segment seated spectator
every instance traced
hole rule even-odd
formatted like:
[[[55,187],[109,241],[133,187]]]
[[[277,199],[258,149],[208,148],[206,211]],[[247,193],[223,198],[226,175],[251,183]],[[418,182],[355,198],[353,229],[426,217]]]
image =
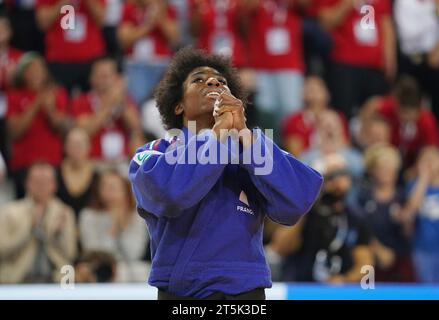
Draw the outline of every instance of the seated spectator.
[[[130,185],[126,179],[114,171],[105,171],[99,178],[94,196],[89,207],[82,210],[79,217],[80,240],[84,252],[93,251],[104,251],[113,254],[118,262],[117,270],[118,268],[117,281],[146,281],[145,274],[146,263],[140,260],[144,257],[147,246],[147,230],[142,219],[137,214],[135,208],[135,203],[132,197]]]
[[[318,17],[323,27],[331,33],[333,42],[331,53],[332,66],[330,72],[330,88],[332,95],[332,105],[350,118],[354,115],[356,110],[371,96],[385,94],[388,89],[388,81],[392,81],[395,77],[397,68],[396,57],[396,44],[392,18],[391,0],[319,0]],[[368,11],[362,13],[362,8],[367,5],[373,6],[373,19]],[[369,18],[364,14],[369,13]]]
[[[305,81],[304,85],[303,96],[304,108],[288,117],[284,122],[283,131],[283,139],[286,150],[298,157],[310,148],[314,139],[316,123],[319,115],[329,108],[330,95],[324,82],[319,76],[308,76]],[[348,138],[348,125],[343,115],[339,115],[345,129],[346,138]]]
[[[361,117],[365,120],[378,114],[378,115],[387,120],[391,127],[391,142],[402,152],[403,160],[403,167],[406,168],[413,164],[418,152],[423,146],[430,145],[439,145],[439,132],[436,119],[430,111],[423,107],[421,92],[417,83],[414,79],[408,76],[402,76],[395,86],[393,96],[375,97],[369,100],[363,108]]]
[[[127,155],[134,153],[134,150],[143,143],[142,139],[140,121],[137,107],[127,94],[124,81],[118,72],[115,60],[106,57],[97,60],[93,63],[90,77],[91,91],[75,98],[72,103],[72,112],[78,126],[86,130],[91,138],[91,157],[96,160],[115,162],[120,162],[126,159]]]
[[[359,217],[357,212],[350,206],[346,204],[346,196],[352,182],[345,160],[340,155],[330,155],[320,159],[320,164],[316,165],[324,175],[325,180],[320,199],[310,212],[305,216],[294,227],[279,227],[273,236],[271,247],[277,252],[286,257],[283,268],[282,281],[297,281],[338,283],[359,282],[364,275],[360,271],[364,265],[373,265],[373,259],[370,247],[370,234],[367,224]]]
[[[300,109],[302,105],[301,96],[303,85],[303,75],[304,69],[302,35],[302,18],[297,14],[296,9],[300,5],[300,1],[251,0],[253,1],[243,1],[239,10],[243,13],[239,20],[248,44],[249,66],[257,70],[255,104],[258,109],[259,120],[261,127],[268,129],[274,129],[274,137],[276,142],[280,142],[280,128],[282,119],[292,113]]]
[[[124,6],[121,23],[118,29],[118,38],[122,48],[125,52],[125,59],[126,61],[125,70],[128,80],[128,90],[138,105],[139,105],[152,96],[153,89],[159,82],[169,62],[173,47],[179,42],[179,33],[175,9],[167,1],[159,0],[135,0],[130,2],[126,2]]]
[[[58,187],[57,195],[61,200],[72,208],[77,216],[82,209],[90,202],[92,190],[98,176],[91,161],[89,160],[90,144],[90,140],[86,131],[80,128],[73,128],[67,135],[65,141],[65,157],[57,171]]]
[[[55,80],[64,86],[70,94],[75,87],[79,86],[82,91],[88,91],[88,78],[91,61],[105,53],[105,45],[101,30],[103,24],[105,19],[105,0],[78,0],[74,1],[66,0],[37,0],[36,19],[38,26],[45,34],[45,41],[46,49],[45,56]],[[69,27],[63,26],[62,19],[66,20],[65,15],[61,13],[61,8],[66,5],[73,6],[75,15],[73,28]],[[71,14],[71,10],[65,14]]]
[[[349,145],[349,141],[346,137],[345,127],[342,122],[341,118],[337,112],[332,110],[327,110],[320,113],[316,123],[314,139],[310,149],[301,155],[301,159],[307,164],[312,165],[318,159],[327,155],[335,153],[342,155],[347,160],[348,169],[355,179],[357,179],[361,177],[363,173],[363,166],[361,153]]]
[[[115,282],[116,275],[117,271],[117,264],[115,258],[110,254],[106,252],[98,251],[90,251],[81,256],[78,261],[75,267],[75,282],[82,283],[104,283]]]
[[[401,165],[401,158],[398,150],[392,146],[386,145],[376,145],[369,148],[365,151],[364,158],[365,165],[367,170],[368,180],[362,188],[359,193],[357,201],[358,206],[365,220],[369,223],[372,235],[371,248],[374,255],[376,268],[375,275],[377,281],[396,282],[410,282],[414,280],[411,261],[409,240],[401,214],[401,209],[404,205],[405,201],[405,195],[403,190],[397,188],[398,175]]]
[[[39,162],[31,165],[26,182],[26,189],[27,195],[25,199],[9,203],[0,209],[0,283],[45,283],[59,281],[62,275],[61,270],[62,266],[72,264],[76,255],[76,232],[75,217],[72,209],[67,206],[55,197],[56,187],[55,169],[48,163]]]
[[[0,13],[0,151],[6,158],[7,154],[7,139],[6,120],[5,120],[7,109],[7,105],[6,92],[10,89],[12,82],[12,77],[14,73],[17,62],[21,56],[22,53],[18,50],[11,47],[10,42],[12,34],[10,23],[7,15]]]
[[[37,160],[45,160],[57,167],[60,163],[62,156],[62,133],[69,127],[69,121],[67,115],[68,97],[66,91],[54,83],[51,78],[44,60],[38,53],[30,52],[23,55],[19,60],[15,74],[14,80],[16,88],[8,93],[8,101],[7,122],[8,134],[11,144],[10,166],[16,189],[16,196],[19,198],[24,196],[24,178],[28,167]]]
[[[439,177],[439,148],[430,146],[424,148],[420,153],[416,165],[418,172],[416,179],[408,185],[409,195],[408,201],[404,209],[404,216],[410,222],[413,227],[413,258],[417,281],[424,283],[439,283]]]

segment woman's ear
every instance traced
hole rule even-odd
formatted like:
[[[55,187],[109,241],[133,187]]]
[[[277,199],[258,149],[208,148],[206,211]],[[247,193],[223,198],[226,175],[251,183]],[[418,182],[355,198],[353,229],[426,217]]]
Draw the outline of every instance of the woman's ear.
[[[175,111],[174,111],[176,115],[181,115],[183,113],[184,109],[182,103],[180,103],[175,107]]]

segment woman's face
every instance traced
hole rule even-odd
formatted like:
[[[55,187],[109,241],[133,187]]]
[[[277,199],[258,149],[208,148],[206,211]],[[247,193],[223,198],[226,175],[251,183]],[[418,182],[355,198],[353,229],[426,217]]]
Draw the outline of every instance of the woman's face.
[[[47,82],[48,74],[46,66],[44,62],[41,58],[36,58],[28,65],[24,71],[23,76],[24,83],[27,88],[33,90],[38,90],[44,87],[45,83]]]
[[[39,202],[44,202],[48,201],[52,198],[55,193],[57,188],[56,183],[55,172],[53,168],[49,165],[38,165],[31,168],[29,172],[28,176],[26,180],[26,189],[28,194],[35,200]]]
[[[8,44],[12,34],[11,31],[10,25],[8,20],[4,18],[0,18],[0,44]]]
[[[384,121],[373,121],[369,123],[366,123],[364,128],[365,130],[365,141],[368,146],[379,144],[390,144],[391,136],[390,128],[388,124]]]
[[[67,136],[65,146],[66,157],[76,162],[80,162],[86,160],[88,157],[90,149],[90,145],[89,138],[86,132],[80,129],[73,129]]]
[[[106,208],[113,206],[111,205],[115,204],[119,204],[126,200],[127,196],[124,182],[121,177],[113,173],[105,173],[101,178],[99,186],[99,191],[100,197]]]
[[[323,143],[336,143],[340,145],[345,144],[345,138],[343,128],[343,124],[340,119],[339,115],[335,111],[327,110],[318,115],[317,127],[317,131]]]
[[[117,67],[115,62],[111,60],[104,60],[98,62],[93,65],[91,72],[90,78],[90,82],[92,89],[98,92],[105,92],[112,88],[115,84],[119,78],[118,76]]]
[[[221,92],[225,92],[230,93],[230,90],[228,86],[225,77],[220,74],[217,70],[209,67],[198,67],[190,73],[183,84],[183,98],[181,103],[176,107],[175,112],[177,114],[184,114],[184,118],[187,120],[195,120],[200,116],[207,114],[213,115],[214,104]]]
[[[305,104],[310,105],[321,105],[326,106],[329,101],[329,93],[327,89],[325,84],[321,78],[315,76],[311,76],[306,79],[304,86],[303,93],[303,97]]]

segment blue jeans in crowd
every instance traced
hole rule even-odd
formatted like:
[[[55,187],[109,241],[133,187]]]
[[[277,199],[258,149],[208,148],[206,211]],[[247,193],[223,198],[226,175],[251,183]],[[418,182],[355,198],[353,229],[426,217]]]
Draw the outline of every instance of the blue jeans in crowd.
[[[258,110],[259,118],[259,122],[264,129],[274,129],[274,137],[276,142],[280,143],[280,134],[282,121],[289,115],[302,108],[302,94],[304,78],[301,72],[293,70],[265,71],[261,70],[257,72],[257,83],[255,101]]]
[[[413,253],[413,260],[417,281],[423,283],[439,283],[439,253],[435,252],[430,252],[415,250]]]
[[[164,62],[154,63],[137,62],[133,61],[127,61],[125,65],[125,73],[127,77],[127,82],[128,90],[130,95],[140,107],[143,102],[144,102],[152,97],[154,89],[161,79],[169,63],[168,61]]]

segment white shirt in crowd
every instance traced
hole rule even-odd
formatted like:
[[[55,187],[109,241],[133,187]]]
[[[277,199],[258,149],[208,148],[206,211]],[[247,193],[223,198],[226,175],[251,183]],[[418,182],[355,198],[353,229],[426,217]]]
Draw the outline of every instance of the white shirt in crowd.
[[[401,44],[401,49],[404,54],[409,55],[429,52],[435,47],[439,40],[439,21],[436,9],[436,0],[396,0],[394,6],[394,15],[396,22],[398,36]]]

